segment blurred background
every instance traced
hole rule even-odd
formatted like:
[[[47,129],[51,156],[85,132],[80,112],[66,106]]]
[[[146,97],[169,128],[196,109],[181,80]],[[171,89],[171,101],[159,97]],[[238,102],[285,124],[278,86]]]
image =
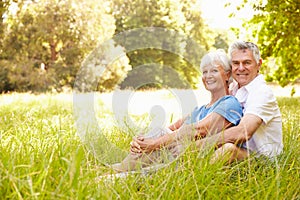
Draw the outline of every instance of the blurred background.
[[[263,61],[262,72],[268,82],[282,86],[291,86],[290,95],[294,95],[300,75],[300,41],[299,28],[300,0],[269,1],[263,0],[239,0],[234,2],[227,0],[89,0],[1,0],[0,5],[0,92],[60,92],[71,91],[78,71],[88,54],[99,45],[120,33],[138,28],[149,27],[160,27],[180,33],[189,37],[201,47],[201,51],[191,51],[187,48],[182,46],[180,42],[166,41],[163,45],[174,48],[183,48],[184,53],[200,60],[203,54],[210,50],[221,48],[227,50],[231,42],[237,39],[251,41],[257,43],[261,50]],[[196,90],[199,86],[199,63],[187,61],[184,57],[162,50],[149,48],[130,51],[126,51],[122,45],[122,41],[114,41],[110,45],[100,50],[98,55],[106,69],[96,77],[98,82],[96,90],[100,92],[108,92],[117,88],[125,89],[130,88],[139,89],[151,88],[162,89],[171,87],[181,89],[192,88]],[[125,54],[111,63],[105,63],[105,56],[101,58],[101,53],[113,48],[120,48]],[[155,79],[156,83],[144,84],[138,88],[134,84],[147,77]],[[177,73],[160,73],[159,67],[167,66]],[[134,69],[147,64],[143,69],[143,76],[137,76]],[[155,64],[157,70],[153,70],[150,64]],[[143,38],[143,34],[138,37]]]

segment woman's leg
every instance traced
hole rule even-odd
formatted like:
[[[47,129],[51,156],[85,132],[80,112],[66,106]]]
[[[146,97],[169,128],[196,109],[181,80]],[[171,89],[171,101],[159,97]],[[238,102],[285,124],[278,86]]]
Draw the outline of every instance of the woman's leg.
[[[122,172],[136,170],[145,167],[149,166],[154,163],[161,163],[163,160],[163,156],[161,151],[159,150],[157,151],[155,151],[148,154],[129,153],[126,157],[121,163],[117,163],[112,165],[111,168],[117,172]]]
[[[126,171],[137,170],[135,169],[146,167],[154,163],[160,163],[165,162],[169,158],[168,153],[170,149],[168,151],[168,147],[165,148],[160,150],[154,151],[148,154],[132,153],[131,151],[124,160],[120,163],[118,163],[111,165],[112,169],[118,172],[122,172]],[[165,134],[171,133],[172,131],[167,128],[155,128],[143,137],[148,138],[157,138]],[[174,154],[173,150],[171,153]]]

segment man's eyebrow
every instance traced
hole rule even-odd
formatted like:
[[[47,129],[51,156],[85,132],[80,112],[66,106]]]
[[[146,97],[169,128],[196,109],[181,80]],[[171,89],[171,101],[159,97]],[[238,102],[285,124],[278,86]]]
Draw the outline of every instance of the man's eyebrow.
[[[230,62],[240,62],[253,61],[250,59],[247,59],[243,60],[233,60]]]

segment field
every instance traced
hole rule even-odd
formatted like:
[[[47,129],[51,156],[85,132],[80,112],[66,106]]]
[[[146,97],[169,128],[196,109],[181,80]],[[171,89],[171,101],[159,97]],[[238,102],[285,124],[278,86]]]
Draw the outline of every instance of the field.
[[[165,104],[152,107],[151,114],[143,114],[142,107],[146,113],[150,109],[146,101],[131,95],[131,100],[142,101],[141,107],[133,108],[138,103],[132,103],[127,107],[131,111],[132,125],[116,123],[116,119],[120,119],[123,115],[117,116],[119,110],[112,111],[112,107],[116,107],[121,100],[114,104],[110,105],[111,94],[96,95],[95,107],[96,115],[100,128],[100,134],[116,145],[117,151],[109,151],[104,148],[99,148],[102,144],[98,140],[88,141],[81,140],[76,126],[74,122],[73,105],[73,94],[8,94],[0,96],[0,199],[7,199],[300,199],[300,135],[300,97],[277,97],[283,119],[284,145],[284,152],[274,162],[264,159],[250,158],[242,162],[225,165],[218,163],[214,165],[209,165],[209,155],[203,156],[189,150],[180,158],[178,162],[149,175],[136,174],[114,180],[97,178],[110,170],[104,164],[121,158],[128,149],[131,138],[137,130],[150,124],[156,120],[151,116],[163,112],[163,118],[156,119],[157,123],[166,124],[182,114],[179,109],[170,111],[174,106],[174,97],[169,93],[158,93],[153,91],[147,94],[140,95],[152,102],[167,102]],[[165,101],[158,101],[152,94],[157,94]],[[206,101],[207,97],[197,99],[198,104]]]

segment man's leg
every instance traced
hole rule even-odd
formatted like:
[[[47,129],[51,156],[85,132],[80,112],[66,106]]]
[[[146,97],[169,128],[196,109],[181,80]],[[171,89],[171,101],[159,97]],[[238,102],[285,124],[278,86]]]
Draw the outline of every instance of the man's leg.
[[[237,145],[230,143],[226,143],[223,145],[215,151],[211,159],[211,163],[215,163],[216,161],[221,160],[228,163],[232,163],[233,161],[237,161],[242,160],[248,157],[249,156],[249,152],[246,149],[238,147]]]

